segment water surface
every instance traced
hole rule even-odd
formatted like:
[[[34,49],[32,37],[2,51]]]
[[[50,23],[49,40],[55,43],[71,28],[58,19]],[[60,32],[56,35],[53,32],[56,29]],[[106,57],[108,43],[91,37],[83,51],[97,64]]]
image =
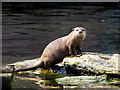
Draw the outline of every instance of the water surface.
[[[25,59],[29,59],[33,58],[40,57],[46,45],[53,40],[66,35],[70,33],[72,29],[73,28],[77,26],[81,26],[81,25],[87,29],[87,36],[83,43],[82,44],[82,50],[85,51],[97,52],[108,53],[115,53],[119,52],[119,43],[120,33],[119,35],[118,31],[120,28],[118,24],[118,19],[120,18],[120,14],[119,5],[117,4],[112,5],[105,3],[107,4],[99,3],[61,3],[12,3],[3,3],[3,11],[2,9],[3,18],[2,45],[3,49],[2,53],[3,59],[3,65],[6,64],[24,60]]]

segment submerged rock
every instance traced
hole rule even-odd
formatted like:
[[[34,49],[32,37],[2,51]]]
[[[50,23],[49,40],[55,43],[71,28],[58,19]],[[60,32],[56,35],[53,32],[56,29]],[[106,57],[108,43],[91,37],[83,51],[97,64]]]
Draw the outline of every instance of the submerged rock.
[[[100,75],[102,76],[68,76],[61,78],[59,78],[55,79],[58,84],[67,85],[80,85],[94,83],[105,83],[106,81],[106,76],[104,75]]]

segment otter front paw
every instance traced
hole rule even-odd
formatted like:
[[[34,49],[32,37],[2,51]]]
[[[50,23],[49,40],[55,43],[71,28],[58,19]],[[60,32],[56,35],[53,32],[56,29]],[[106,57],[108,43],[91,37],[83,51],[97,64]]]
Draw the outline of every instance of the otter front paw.
[[[83,55],[82,52],[81,54],[77,54],[76,56],[79,57]]]

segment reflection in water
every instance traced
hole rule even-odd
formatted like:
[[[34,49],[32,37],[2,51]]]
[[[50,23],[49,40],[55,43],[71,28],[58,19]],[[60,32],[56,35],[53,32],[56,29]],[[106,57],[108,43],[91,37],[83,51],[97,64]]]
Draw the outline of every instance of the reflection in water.
[[[102,5],[96,4],[85,4],[87,3],[61,4],[56,3],[48,4],[50,3],[44,4],[46,3],[38,4],[27,4],[20,3],[22,4],[16,3],[17,4],[11,3],[3,3],[3,33],[2,31],[3,37],[3,64],[11,63],[25,59],[35,58],[40,56],[43,50],[48,43],[57,38],[61,37],[70,33],[72,28],[77,26],[81,26],[81,25],[86,28],[87,28],[87,36],[85,40],[82,45],[83,52],[84,51],[90,51],[108,53],[114,53],[119,52],[119,45],[118,41],[119,35],[118,31],[120,28],[118,25],[118,19],[120,16],[120,10],[116,10],[117,6],[113,7],[104,5],[100,3]]]

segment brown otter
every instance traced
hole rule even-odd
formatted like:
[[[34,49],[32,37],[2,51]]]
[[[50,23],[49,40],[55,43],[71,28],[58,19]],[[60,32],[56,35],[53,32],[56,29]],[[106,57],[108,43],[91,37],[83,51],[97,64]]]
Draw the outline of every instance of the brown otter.
[[[42,54],[40,59],[36,62],[35,63],[34,65],[31,65],[24,68],[19,68],[15,70],[16,72],[19,71],[34,69],[39,67],[43,68],[41,67],[51,67],[58,63],[62,62],[64,58],[70,54],[72,55],[79,56],[81,55],[81,45],[82,39],[83,41],[86,35],[86,29],[85,29],[82,27],[77,27],[72,29],[74,30],[68,35],[57,39],[48,44],[44,50]]]

